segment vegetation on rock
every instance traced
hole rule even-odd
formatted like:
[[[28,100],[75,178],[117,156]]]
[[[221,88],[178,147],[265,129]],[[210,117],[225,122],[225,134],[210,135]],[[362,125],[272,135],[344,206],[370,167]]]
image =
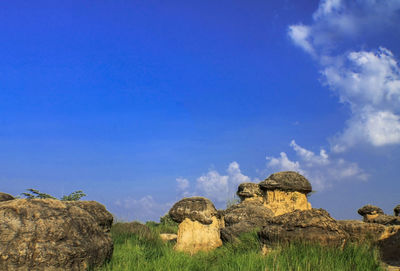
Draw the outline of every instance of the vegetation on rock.
[[[57,198],[46,193],[43,193],[38,190],[34,189],[31,188],[26,190],[32,193],[27,193],[25,192],[20,194],[26,197],[28,199],[57,199]],[[77,201],[86,196],[87,195],[80,190],[73,192],[72,193],[68,195],[64,195],[60,200],[65,201]]]

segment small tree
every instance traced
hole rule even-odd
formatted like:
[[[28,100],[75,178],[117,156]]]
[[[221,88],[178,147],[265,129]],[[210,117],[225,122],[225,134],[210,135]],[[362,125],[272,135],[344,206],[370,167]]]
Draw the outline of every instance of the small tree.
[[[80,190],[77,191],[73,192],[70,194],[66,196],[64,196],[60,199],[63,201],[77,201],[81,199],[83,197],[87,195]]]
[[[48,198],[52,199],[56,199],[56,198],[50,195],[45,193],[41,193],[41,192],[35,189],[26,189],[32,193],[23,193],[21,194],[28,198],[26,199],[36,199],[34,198],[40,199],[44,199]]]
[[[32,193],[22,193],[23,197],[24,196],[28,199],[58,199],[46,193],[43,193],[35,189],[27,189],[27,190]],[[60,200],[65,201],[78,201],[78,200],[87,195],[80,190],[73,192],[72,193],[68,195],[64,195]]]

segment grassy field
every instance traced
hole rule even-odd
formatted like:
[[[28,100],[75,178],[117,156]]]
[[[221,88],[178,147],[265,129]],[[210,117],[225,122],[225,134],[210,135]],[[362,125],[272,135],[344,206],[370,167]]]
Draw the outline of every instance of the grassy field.
[[[150,230],[141,227],[133,231],[119,222],[111,230],[114,243],[114,252],[112,260],[98,271],[137,270],[143,271],[148,270],[211,271],[215,270],[228,271],[272,270],[276,271],[280,270],[285,271],[297,270],[328,271],[354,271],[383,270],[380,264],[378,251],[374,248],[367,244],[360,245],[348,244],[343,250],[332,248],[322,247],[318,245],[295,244],[280,248],[266,256],[261,255],[257,234],[253,232],[241,236],[241,242],[226,245],[208,253],[199,253],[193,256],[174,251],[172,243],[164,244],[157,235],[161,232],[176,232],[176,225],[162,225],[154,223],[148,223]]]

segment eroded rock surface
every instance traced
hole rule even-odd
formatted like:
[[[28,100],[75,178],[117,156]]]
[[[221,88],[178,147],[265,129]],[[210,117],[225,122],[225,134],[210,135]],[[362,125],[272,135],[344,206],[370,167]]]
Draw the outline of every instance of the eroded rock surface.
[[[223,215],[225,223],[225,228],[221,228],[221,236],[222,240],[230,242],[235,240],[239,235],[245,232],[248,232],[258,227],[266,226],[267,219],[274,215],[272,211],[264,206],[261,202],[255,201],[245,201],[238,204],[232,206],[225,211]]]
[[[263,202],[263,193],[261,189],[260,188],[259,184],[253,183],[243,183],[238,186],[237,196],[238,195],[242,202],[243,201],[258,201]]]
[[[184,251],[193,254],[199,251],[208,251],[216,248],[222,245],[222,241],[220,237],[220,228],[223,227],[223,220],[220,218],[218,213],[211,201],[202,197],[193,197],[191,198],[185,198],[174,204],[174,205],[169,212],[169,214],[174,221],[179,223],[177,237],[177,242],[174,248],[179,251]]]
[[[339,246],[343,245],[348,236],[348,235],[336,221],[330,216],[328,212],[322,209],[313,209],[311,210],[296,210],[290,213],[284,214],[280,216],[274,217],[269,220],[268,225],[264,227],[259,233],[259,237],[263,244],[269,247],[277,244],[278,243],[287,243],[299,241],[306,242],[315,242],[324,245],[330,245]]]
[[[0,192],[0,202],[4,201],[13,200],[16,198],[11,195],[6,193]]]
[[[295,191],[307,194],[313,191],[310,183],[305,177],[298,173],[293,171],[285,171],[283,172],[279,172],[272,174],[265,180],[259,183],[261,190],[274,190],[291,191]]]
[[[99,266],[111,258],[113,250],[113,243],[109,233],[113,219],[112,215],[107,211],[103,205],[93,201],[62,201],[51,199],[18,199],[0,202],[0,270],[84,270],[90,266]]]
[[[364,222],[375,223],[385,225],[400,225],[400,217],[396,216],[392,216],[384,214],[383,210],[380,208],[376,206],[370,205],[366,205],[364,206],[358,210],[358,212],[362,217],[363,215],[363,220]]]

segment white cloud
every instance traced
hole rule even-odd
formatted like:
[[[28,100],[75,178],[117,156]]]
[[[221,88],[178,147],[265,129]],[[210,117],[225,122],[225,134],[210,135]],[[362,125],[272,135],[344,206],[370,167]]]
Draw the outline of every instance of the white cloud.
[[[234,161],[235,162],[230,163],[227,170],[227,175],[220,175],[216,170],[212,170],[205,174],[201,176],[197,179],[197,193],[201,194],[215,202],[223,203],[230,199],[234,196],[236,191],[239,184],[245,182],[250,182],[251,180],[247,175],[242,174],[238,163]]]
[[[308,178],[312,184],[314,189],[321,190],[332,185],[337,181],[346,180],[366,180],[368,176],[356,163],[348,162],[340,158],[334,159],[330,158],[325,150],[321,149],[319,154],[317,154],[300,146],[293,140],[290,145],[294,150],[299,161],[293,161],[289,159],[286,153],[282,152],[280,153],[280,157],[267,157],[268,162],[266,166],[274,171],[284,171],[289,170],[298,172]]]
[[[184,191],[188,189],[189,187],[189,181],[187,179],[183,178],[178,178],[176,179],[177,185],[177,187],[179,191]]]
[[[147,195],[139,199],[133,198],[128,198],[117,200],[114,204],[116,209],[118,209],[118,213],[122,216],[118,218],[127,221],[138,220],[143,222],[151,220],[152,221],[158,221],[160,217],[167,212],[172,205],[172,203],[160,203],[155,200],[151,195]]]
[[[386,29],[392,29],[385,34],[395,37],[400,36],[400,0],[387,1],[367,0],[354,1],[328,0],[322,0],[313,16],[313,23],[309,25],[298,24],[289,26],[288,33],[293,42],[316,59],[321,66],[321,72],[327,85],[332,90],[338,95],[340,102],[347,104],[351,110],[351,115],[343,131],[332,138],[332,150],[336,152],[344,151],[359,143],[366,143],[376,147],[392,144],[400,144],[400,68],[392,52],[382,47],[376,50],[365,50],[359,51],[352,48],[355,44],[364,42],[361,37],[379,35]]]

